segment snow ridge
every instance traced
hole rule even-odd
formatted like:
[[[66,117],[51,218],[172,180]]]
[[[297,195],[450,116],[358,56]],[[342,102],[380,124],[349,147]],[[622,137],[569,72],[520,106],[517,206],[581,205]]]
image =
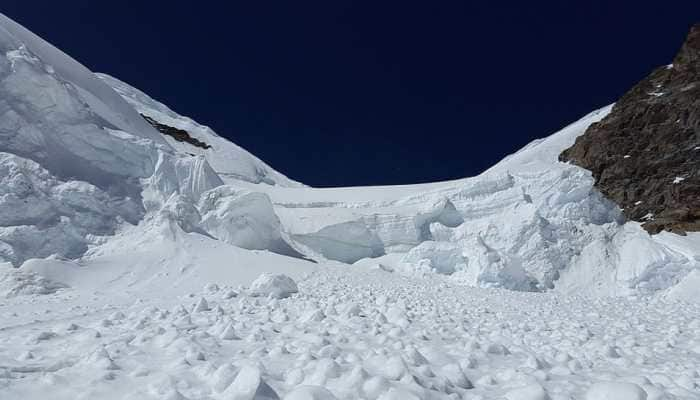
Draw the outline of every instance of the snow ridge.
[[[176,141],[169,137],[165,137],[166,141],[180,152],[203,155],[218,174],[227,182],[242,180],[254,183],[262,183],[292,187],[302,187],[305,186],[288,178],[273,169],[259,159],[235,144],[219,136],[210,128],[199,124],[191,119],[180,115],[176,113],[163,104],[153,99],[141,91],[111,76],[99,73],[95,75],[112,88],[140,113],[160,123],[186,131],[194,138],[209,145],[211,149],[204,149],[181,142]]]

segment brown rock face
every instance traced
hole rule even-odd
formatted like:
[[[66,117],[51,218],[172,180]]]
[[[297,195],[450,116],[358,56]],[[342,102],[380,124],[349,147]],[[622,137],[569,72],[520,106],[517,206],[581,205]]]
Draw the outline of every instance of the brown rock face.
[[[610,114],[601,121],[590,126],[571,148],[564,151],[559,157],[561,161],[569,161],[593,172],[597,187],[604,195],[618,204],[628,219],[643,222],[643,227],[652,234],[665,230],[683,234],[688,231],[700,231],[700,24],[695,24],[671,65],[658,68],[627,92],[614,106]]]

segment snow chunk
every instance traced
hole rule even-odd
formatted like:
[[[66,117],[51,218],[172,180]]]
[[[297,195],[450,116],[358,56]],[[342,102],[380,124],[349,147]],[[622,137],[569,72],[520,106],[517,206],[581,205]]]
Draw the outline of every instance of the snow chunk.
[[[221,332],[220,338],[224,340],[232,340],[239,339],[239,338],[236,334],[234,329],[233,324],[229,323],[222,333]]]
[[[201,215],[201,225],[203,229],[220,240],[247,249],[268,250],[290,256],[300,256],[282,238],[280,221],[268,196],[262,193],[238,189],[231,186],[220,186],[203,194],[199,203],[199,211]]]
[[[443,242],[426,241],[410,250],[404,257],[401,262],[406,265],[420,265],[422,260],[426,260],[430,268],[441,274],[451,274],[458,270],[462,270],[466,269],[467,259],[463,256],[461,247],[453,243]]]
[[[504,397],[508,400],[550,400],[550,397],[542,386],[536,383],[530,385],[512,390],[506,393]]]
[[[409,391],[401,388],[394,388],[392,387],[386,392],[377,399],[380,400],[420,400],[420,397]]]
[[[285,396],[284,395],[284,400],[336,400],[335,396],[325,388],[318,386],[313,386],[305,385],[297,387]]]
[[[647,400],[647,393],[639,386],[633,383],[619,382],[600,382],[591,386],[585,394],[585,400],[609,400],[613,399],[618,400]]]
[[[69,287],[62,283],[51,280],[30,271],[26,271],[12,267],[9,263],[0,263],[0,294],[9,297],[13,297],[21,295],[39,295],[52,294],[63,288]]]
[[[210,309],[208,303],[204,297],[201,297],[197,304],[193,307],[193,312],[200,312],[209,311]]]
[[[287,275],[270,273],[267,272],[262,274],[251,284],[250,291],[251,295],[256,296],[271,296],[278,299],[288,297],[298,292],[298,288],[294,280]]]
[[[456,281],[474,286],[489,287],[500,287],[513,290],[526,291],[531,291],[535,288],[533,280],[524,269],[519,259],[511,256],[488,245],[481,236],[476,236],[476,245],[468,246],[464,248],[465,257],[468,261],[468,267],[460,271],[453,277]]]
[[[280,398],[271,387],[261,379],[261,373],[258,368],[250,366],[243,366],[234,380],[224,391],[220,397],[233,400],[277,400]]]

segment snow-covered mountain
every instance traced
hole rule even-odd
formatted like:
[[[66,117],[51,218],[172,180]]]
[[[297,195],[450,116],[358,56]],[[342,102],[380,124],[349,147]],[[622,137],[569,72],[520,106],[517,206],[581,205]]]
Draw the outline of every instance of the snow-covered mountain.
[[[700,383],[697,369],[678,367],[684,379],[646,379],[669,370],[671,363],[697,361],[700,274],[700,233],[650,235],[636,222],[626,222],[619,207],[598,193],[590,171],[557,160],[589,126],[610,114],[611,106],[597,110],[550,136],[534,142],[478,176],[453,181],[401,186],[314,189],[289,179],[237,145],[113,77],[94,73],[8,18],[0,14],[0,297],[0,398],[36,398],[51,385],[63,387],[56,398],[75,398],[76,392],[91,398],[278,398],[276,393],[288,393],[290,399],[363,398],[474,398],[545,399],[565,396],[595,393],[648,396],[652,398],[692,398]],[[639,327],[678,311],[666,334],[660,326],[609,330],[627,310],[638,311]],[[645,375],[609,386],[591,385],[598,380],[620,381],[620,366]],[[554,329],[563,335],[534,350],[528,347]],[[679,361],[663,352],[680,342],[685,352]],[[191,311],[176,305],[190,302],[193,292],[204,298]],[[264,275],[248,288],[261,273],[287,274],[300,285],[275,275]],[[246,334],[245,345],[226,345]],[[73,379],[92,378],[91,389]],[[515,320],[521,309],[533,319]],[[58,321],[74,321],[59,333]],[[44,346],[55,339],[63,351]],[[301,294],[279,300],[297,289]],[[85,356],[82,346],[95,347]],[[430,338],[436,326],[440,339]],[[633,350],[642,341],[644,351]]]
[[[95,74],[121,96],[141,114],[165,125],[186,131],[188,134],[206,144],[210,148],[206,149],[178,141],[169,136],[164,136],[168,143],[180,152],[193,154],[202,155],[225,182],[240,180],[256,183],[263,183],[288,187],[299,187],[304,186],[288,178],[270,167],[262,161],[235,144],[226,139],[219,136],[209,128],[201,125],[191,119],[177,114],[161,103],[151,98],[141,91],[115,78],[105,74]]]
[[[345,263],[378,264],[404,274],[441,273],[465,285],[532,291],[552,290],[600,295],[649,294],[672,289],[686,278],[695,279],[698,234],[682,237],[665,233],[650,237],[635,223],[625,223],[617,207],[595,191],[590,172],[556,160],[587,127],[610,113],[610,107],[600,109],[547,138],[534,142],[477,177],[433,184],[361,188],[311,189],[291,180],[210,129],[180,115],[130,85],[104,74],[95,74],[17,24],[3,16],[1,78],[3,196],[0,235],[0,257],[17,268],[30,259],[56,257],[88,264],[128,233],[134,237],[146,237],[141,232],[163,227],[248,249],[267,250],[292,257]],[[194,144],[157,132],[144,117],[195,138]],[[114,268],[114,276],[122,276],[121,268]],[[122,249],[135,247],[122,242]]]

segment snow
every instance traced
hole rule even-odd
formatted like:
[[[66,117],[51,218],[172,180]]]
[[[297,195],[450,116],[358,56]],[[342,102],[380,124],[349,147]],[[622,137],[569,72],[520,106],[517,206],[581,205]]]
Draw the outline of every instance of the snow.
[[[550,400],[550,397],[542,386],[536,383],[519,388],[514,389],[505,394],[505,400]]]
[[[696,399],[700,382],[697,372],[700,305],[673,300],[575,297],[561,295],[474,288],[466,290],[438,273],[416,278],[374,270],[354,271],[340,265],[327,266],[298,281],[298,293],[283,299],[250,296],[247,291],[227,300],[222,292],[203,287],[190,295],[156,296],[122,303],[114,296],[94,296],[91,301],[77,301],[71,289],[37,297],[30,304],[17,297],[3,299],[0,341],[0,391],[4,398],[40,398],[50,390],[51,398],[160,398],[178,393],[179,398],[338,398],[408,398],[429,399],[472,398],[537,399],[557,398],[606,399],[645,398]],[[327,310],[314,320],[305,320],[300,317],[314,310]],[[349,304],[355,304],[358,313],[346,313]],[[203,297],[208,309],[197,309]],[[235,329],[234,337],[224,332]]]
[[[635,384],[622,382],[601,382],[593,385],[586,393],[585,400],[605,400],[609,399],[630,400],[647,400],[647,393],[642,388]]]
[[[241,148],[113,77],[96,75],[12,21],[0,15],[0,399],[229,399],[697,399],[700,388],[700,233],[648,235],[636,222],[624,222],[619,209],[595,190],[590,172],[557,161],[558,154],[611,109],[608,105],[544,139],[537,140],[476,177],[417,185],[314,189],[290,180]],[[214,146],[206,151],[161,135],[142,120],[139,111]]]
[[[252,296],[267,296],[277,298],[279,299],[288,297],[294,293],[298,292],[297,286],[293,279],[283,274],[264,273],[251,283],[250,292]]]
[[[242,180],[254,183],[261,183],[293,187],[303,187],[303,185],[290,179],[276,171],[259,159],[235,144],[216,134],[211,128],[201,125],[189,118],[179,115],[163,104],[153,99],[141,91],[115,78],[105,74],[94,74],[115,91],[138,112],[154,119],[160,123],[187,131],[193,137],[211,146],[211,149],[204,149],[180,142],[168,136],[164,138],[170,145],[182,153],[202,155],[214,169],[227,183]]]
[[[335,400],[336,398],[332,393],[322,387],[316,386],[299,386],[284,397],[284,400]]]
[[[230,186],[220,186],[202,194],[198,205],[198,209],[201,216],[201,228],[220,240],[247,249],[269,249],[285,255],[295,256],[299,254],[287,244],[282,236],[281,224],[268,197],[263,193],[240,190]]]
[[[110,124],[117,128],[157,142],[163,142],[162,137],[148,124],[119,96],[90,71],[79,63],[53,46],[5,16],[0,13],[0,52],[11,58],[13,71],[15,75],[25,68],[33,66],[42,67],[46,73],[42,75],[49,78],[49,86],[42,86],[43,90],[51,90],[54,82],[58,82],[68,90],[72,89],[76,90],[79,97],[94,112]],[[19,95],[28,96],[33,84],[23,84],[13,79],[13,83],[20,84],[22,93],[14,93]],[[0,76],[6,79],[12,79],[12,72],[8,77],[6,69],[0,69]],[[56,97],[63,94],[59,91],[52,93],[54,100],[66,100]],[[61,101],[54,101],[55,106],[65,106]],[[45,101],[52,101],[51,96],[43,96]],[[12,91],[12,86],[5,88],[8,92]],[[3,60],[0,65],[7,66]]]

